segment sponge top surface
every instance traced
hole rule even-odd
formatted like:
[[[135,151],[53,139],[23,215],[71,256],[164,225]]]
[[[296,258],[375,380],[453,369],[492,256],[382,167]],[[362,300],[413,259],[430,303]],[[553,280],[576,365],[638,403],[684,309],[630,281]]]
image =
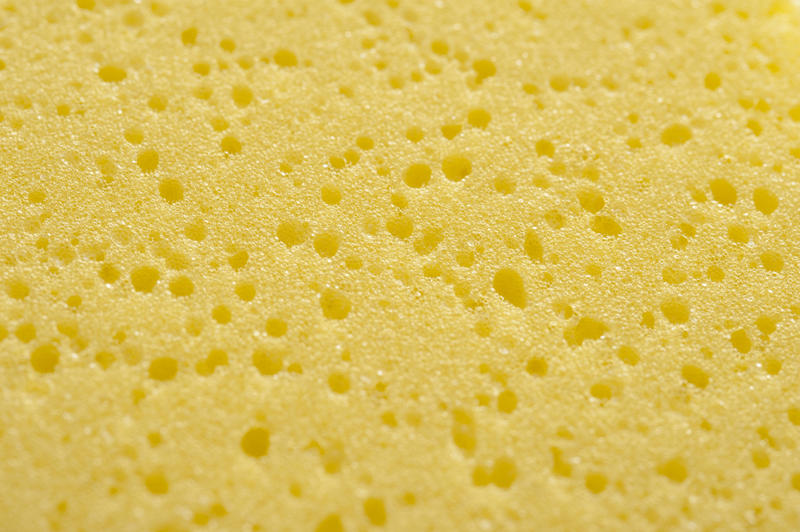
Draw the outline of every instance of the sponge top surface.
[[[743,529],[795,530],[800,524],[799,298],[800,166],[800,19],[788,1],[333,1],[48,1],[6,2],[0,16],[0,146],[4,174],[0,206],[0,448],[1,513],[13,530],[290,530]]]

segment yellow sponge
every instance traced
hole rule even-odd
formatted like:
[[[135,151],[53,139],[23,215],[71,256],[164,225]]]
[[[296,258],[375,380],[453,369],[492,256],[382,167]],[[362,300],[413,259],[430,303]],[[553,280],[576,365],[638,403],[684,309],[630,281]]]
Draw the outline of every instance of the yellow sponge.
[[[63,0],[3,0],[0,12],[0,261],[0,530],[67,531],[665,530],[800,529],[800,46],[800,16],[789,0]]]

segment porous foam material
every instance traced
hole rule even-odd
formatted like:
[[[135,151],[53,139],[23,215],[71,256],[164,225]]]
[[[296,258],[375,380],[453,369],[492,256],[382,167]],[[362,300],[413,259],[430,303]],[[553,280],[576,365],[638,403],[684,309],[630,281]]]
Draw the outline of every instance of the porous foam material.
[[[3,175],[0,207],[0,529],[18,531],[84,531],[651,530],[797,530],[800,526],[800,91],[800,18],[790,2],[778,0],[292,0],[141,0],[4,0],[0,9],[0,142]]]

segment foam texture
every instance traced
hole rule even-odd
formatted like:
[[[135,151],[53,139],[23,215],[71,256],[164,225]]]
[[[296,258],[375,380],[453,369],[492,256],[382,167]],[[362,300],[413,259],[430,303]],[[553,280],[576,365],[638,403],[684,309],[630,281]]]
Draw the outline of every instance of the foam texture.
[[[0,150],[3,172],[0,215],[0,528],[17,531],[94,531],[639,530],[797,530],[800,526],[800,104],[800,17],[790,2],[779,0],[220,0],[3,0],[0,13]]]

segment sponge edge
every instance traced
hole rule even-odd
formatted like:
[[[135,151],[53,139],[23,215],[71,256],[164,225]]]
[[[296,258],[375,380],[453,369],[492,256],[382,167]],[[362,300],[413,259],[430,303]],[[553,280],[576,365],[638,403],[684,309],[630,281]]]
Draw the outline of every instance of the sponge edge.
[[[800,525],[800,361],[799,195],[795,177],[800,167],[800,17],[790,1],[510,1],[332,0],[197,2],[189,0],[33,2],[4,3],[0,36],[0,149],[5,170],[0,205],[0,467],[0,514],[9,530],[437,530],[741,528],[794,529]]]

